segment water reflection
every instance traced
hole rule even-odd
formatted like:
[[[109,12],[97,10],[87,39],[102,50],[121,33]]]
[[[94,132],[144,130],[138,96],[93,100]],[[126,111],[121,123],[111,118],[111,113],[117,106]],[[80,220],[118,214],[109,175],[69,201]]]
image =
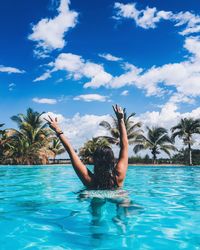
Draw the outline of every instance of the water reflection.
[[[127,240],[131,241],[130,233],[133,232],[134,218],[136,219],[139,214],[142,213],[143,209],[140,205],[135,203],[130,197],[127,191],[120,189],[115,191],[103,190],[84,190],[79,193],[78,198],[81,201],[89,201],[89,211],[91,216],[90,227],[90,231],[91,243],[93,247],[100,247],[101,245],[105,245],[105,240],[108,246],[110,244],[108,241],[112,242],[114,239],[114,237],[121,241],[122,246],[127,247]]]

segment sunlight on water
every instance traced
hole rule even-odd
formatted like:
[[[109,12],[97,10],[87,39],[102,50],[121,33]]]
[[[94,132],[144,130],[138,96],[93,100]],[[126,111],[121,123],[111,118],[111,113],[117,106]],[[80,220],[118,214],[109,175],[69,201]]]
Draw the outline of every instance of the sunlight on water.
[[[16,167],[0,167],[0,250],[31,249],[45,249],[62,250],[71,249],[75,250],[84,249],[123,249],[146,250],[152,249],[160,250],[177,249],[200,250],[200,168],[142,167],[130,167],[128,173],[124,189],[113,191],[94,191],[85,190],[70,167]]]

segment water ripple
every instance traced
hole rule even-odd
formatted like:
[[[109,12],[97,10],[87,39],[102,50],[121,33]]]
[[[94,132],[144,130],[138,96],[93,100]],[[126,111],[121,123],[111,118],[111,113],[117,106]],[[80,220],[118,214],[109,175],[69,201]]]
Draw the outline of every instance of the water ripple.
[[[140,167],[130,167],[125,184],[124,190],[112,191],[89,191],[85,190],[70,167],[41,167],[37,166],[27,167],[13,166],[9,167],[0,167],[0,250],[30,249],[77,250],[81,249],[96,250],[110,249],[159,250],[178,249],[200,250],[200,168]]]

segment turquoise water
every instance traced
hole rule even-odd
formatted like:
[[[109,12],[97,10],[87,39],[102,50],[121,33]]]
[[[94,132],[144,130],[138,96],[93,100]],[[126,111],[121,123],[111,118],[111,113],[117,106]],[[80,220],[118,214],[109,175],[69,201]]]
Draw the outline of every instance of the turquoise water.
[[[102,249],[122,249],[147,250],[154,249],[158,250],[181,249],[195,250],[200,249],[200,168],[187,167],[183,168],[159,167],[129,167],[127,178],[123,190],[106,192],[100,191],[81,191],[83,187],[70,167],[16,167],[0,167],[0,250],[33,249],[74,250],[85,249],[89,250]]]

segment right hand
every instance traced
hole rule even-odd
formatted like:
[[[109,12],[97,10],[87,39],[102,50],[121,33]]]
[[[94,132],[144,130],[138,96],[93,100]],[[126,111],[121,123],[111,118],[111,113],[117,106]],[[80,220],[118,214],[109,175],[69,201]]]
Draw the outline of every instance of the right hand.
[[[124,117],[124,113],[122,108],[116,104],[114,107],[114,105],[112,106],[116,116],[118,120],[122,120]]]

